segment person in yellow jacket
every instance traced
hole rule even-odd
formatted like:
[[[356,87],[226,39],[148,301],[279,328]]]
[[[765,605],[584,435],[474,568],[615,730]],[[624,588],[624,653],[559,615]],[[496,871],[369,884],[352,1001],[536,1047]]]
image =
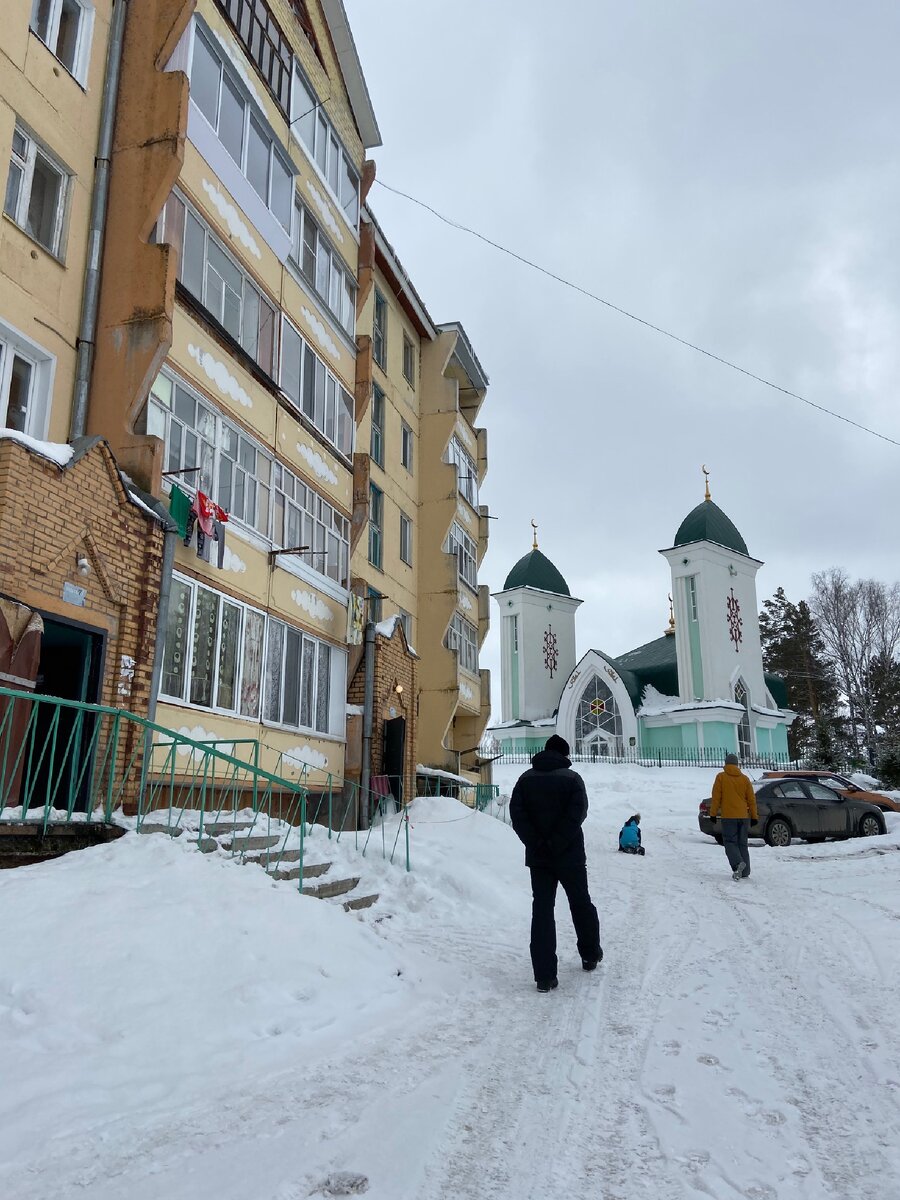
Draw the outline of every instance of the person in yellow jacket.
[[[717,775],[713,787],[709,818],[714,822],[721,816],[723,845],[736,882],[750,875],[748,837],[750,824],[759,820],[756,799],[750,779],[739,770],[737,755],[730,753],[725,756],[724,770]]]

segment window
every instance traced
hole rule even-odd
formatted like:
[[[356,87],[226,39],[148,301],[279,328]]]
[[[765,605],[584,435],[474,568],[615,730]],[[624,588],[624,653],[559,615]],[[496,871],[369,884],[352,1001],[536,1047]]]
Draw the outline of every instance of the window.
[[[478,674],[478,655],[477,628],[456,612],[452,620],[446,636],[445,643],[448,649],[457,651],[459,667],[471,673]]]
[[[377,623],[382,620],[383,608],[383,595],[378,591],[370,587],[367,592],[368,608],[368,620],[372,622]]]
[[[698,603],[696,577],[692,576],[688,578],[688,594],[690,617],[691,621],[695,622],[698,621]]]
[[[403,338],[403,375],[410,385],[415,386],[415,378],[416,362],[415,349],[413,344],[409,337],[404,333]]]
[[[339,735],[331,704],[332,695],[339,692],[344,670],[344,657],[333,647],[261,612],[184,577],[174,576],[169,604],[160,693],[167,698],[260,720],[262,699],[262,718],[273,723],[328,734]]]
[[[184,384],[167,373],[161,373],[152,387],[147,409],[146,432],[163,438],[166,445],[166,472],[181,472],[199,466],[199,472],[185,473],[181,485],[203,491],[236,519],[266,536],[269,532],[269,517],[271,460],[253,442]]]
[[[293,58],[291,48],[281,29],[264,0],[217,0],[219,8],[225,12],[249,59],[253,62],[285,116],[290,112],[290,92]]]
[[[595,675],[586,683],[579,700],[575,718],[575,744],[577,753],[584,754],[596,747],[600,755],[619,754],[622,748],[623,727],[620,711],[612,692],[603,679]]]
[[[321,573],[326,575],[345,588],[349,586],[349,521],[331,505],[286,468],[276,463],[273,467],[273,520],[272,541],[277,546],[291,548],[302,546],[308,547],[308,552],[300,557]]]
[[[412,565],[412,549],[413,529],[411,520],[407,515],[401,512],[400,515],[400,556],[403,562],[408,565]]]
[[[456,555],[458,564],[458,576],[470,589],[477,590],[477,546],[474,540],[468,536],[458,523],[454,522],[448,537],[447,552]]]
[[[294,172],[289,160],[246,96],[243,87],[205,33],[198,26],[195,30],[193,58],[190,73],[191,97],[260,198],[287,232],[291,232],[294,185]]]
[[[157,227],[156,239],[173,245],[179,250],[178,280],[272,379],[275,373],[276,309],[225,250],[206,225],[178,194],[171,193]]]
[[[332,647],[279,621],[269,618],[266,657],[264,720],[277,724],[329,733]]]
[[[413,472],[413,432],[410,426],[401,420],[401,465],[411,473]]]
[[[346,333],[352,337],[355,333],[357,288],[355,279],[328,241],[304,204],[295,196],[295,217],[291,259]]]
[[[87,73],[93,14],[92,9],[77,0],[33,0],[30,27],[68,71],[83,84]]]
[[[473,459],[463,447],[458,439],[455,437],[451,439],[449,450],[449,461],[456,466],[457,474],[457,487],[460,494],[475,508],[478,504],[478,482],[475,463]]]
[[[412,618],[410,614],[404,610],[400,609],[398,613],[404,632],[408,646],[412,647],[413,642],[412,633]]]
[[[743,679],[738,679],[734,686],[734,701],[742,706],[741,718],[738,727],[738,751],[741,759],[746,760],[752,753],[752,733],[750,719],[750,696]]]
[[[54,255],[59,256],[69,183],[69,174],[17,124],[13,133],[12,148],[5,197],[4,212],[32,238]]]
[[[375,288],[374,297],[373,350],[373,356],[376,363],[384,370],[386,369],[387,308],[385,297]]]
[[[340,144],[313,89],[299,69],[295,65],[292,107],[292,129],[309,153],[338,203],[345,219],[354,230],[358,227],[360,206],[359,193],[359,176]]]
[[[17,431],[39,439],[45,437],[54,362],[53,358],[23,336],[0,324],[0,427]]]
[[[282,352],[280,385],[283,391],[293,402],[297,410],[344,455],[349,457],[352,452],[355,425],[353,397],[345,389],[289,321],[282,317]]]
[[[384,499],[382,491],[371,483],[370,488],[369,523],[369,562],[381,570],[383,555],[383,515]]]
[[[372,459],[380,467],[384,468],[384,436],[385,414],[385,399],[384,392],[377,384],[373,384],[371,437],[370,454]]]

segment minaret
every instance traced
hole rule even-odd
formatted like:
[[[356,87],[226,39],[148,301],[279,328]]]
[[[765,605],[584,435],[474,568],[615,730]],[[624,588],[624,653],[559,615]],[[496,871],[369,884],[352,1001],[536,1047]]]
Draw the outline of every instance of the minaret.
[[[532,519],[533,544],[530,552],[517,562],[508,575],[502,590],[494,595],[499,605],[501,617],[501,720],[536,720],[551,717],[557,709],[561,692],[576,663],[575,630],[575,613],[582,601],[571,596],[566,582],[556,567],[538,548],[537,525]]]

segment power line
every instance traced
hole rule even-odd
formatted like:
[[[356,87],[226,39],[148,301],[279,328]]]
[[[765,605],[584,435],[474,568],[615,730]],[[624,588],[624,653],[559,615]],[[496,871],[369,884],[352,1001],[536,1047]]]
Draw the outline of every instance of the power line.
[[[527,258],[471,228],[444,215],[425,202],[385,183],[377,177],[375,182],[386,190],[407,200],[428,211],[448,226],[474,237],[515,260],[625,317],[683,346],[772,389],[885,442],[900,448],[900,441],[815,402],[676,334],[629,311]]]

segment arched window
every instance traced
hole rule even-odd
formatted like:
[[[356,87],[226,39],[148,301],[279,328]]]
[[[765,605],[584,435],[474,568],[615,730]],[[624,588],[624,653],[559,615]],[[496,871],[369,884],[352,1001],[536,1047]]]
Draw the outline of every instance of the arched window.
[[[738,678],[734,686],[734,696],[735,702],[741,705],[743,710],[738,728],[739,756],[743,762],[752,755],[752,736],[749,707],[749,692],[742,678]]]
[[[622,723],[620,711],[611,690],[599,676],[594,675],[586,684],[578,704],[575,721],[575,754],[606,756],[620,754],[622,747]]]

